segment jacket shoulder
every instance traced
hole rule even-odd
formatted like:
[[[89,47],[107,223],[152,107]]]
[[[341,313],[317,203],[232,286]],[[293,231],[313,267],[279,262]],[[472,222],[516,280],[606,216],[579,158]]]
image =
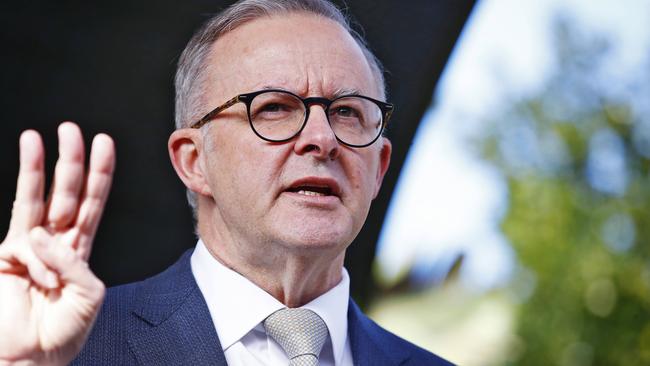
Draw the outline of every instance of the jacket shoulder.
[[[453,364],[437,355],[414,344],[400,337],[380,326],[370,319],[369,320],[373,325],[378,338],[382,338],[378,341],[388,347],[387,349],[393,349],[398,348],[406,350],[411,355],[405,365],[425,365],[448,366],[453,366]]]
[[[131,364],[135,361],[129,358],[130,353],[128,349],[127,335],[134,326],[134,318],[131,314],[137,291],[142,282],[137,282],[114,287],[108,289],[103,303],[91,332],[84,346],[72,365],[104,365]]]
[[[148,319],[165,318],[174,308],[169,306],[169,302],[161,301],[166,306],[150,301],[162,298],[178,303],[188,292],[196,287],[191,271],[190,260],[192,250],[188,250],[171,266],[164,271],[143,281],[136,282],[109,288],[92,330],[84,346],[72,365],[113,365],[136,364],[134,353],[130,350],[129,341],[133,334],[140,334],[149,323],[141,315],[146,314]]]
[[[381,352],[395,364],[406,365],[422,365],[445,366],[452,366],[452,363],[402,338],[382,327],[362,313],[356,304],[351,301],[349,312],[349,319],[350,333],[353,343],[360,345],[363,343],[370,343],[372,346],[359,347],[360,350]],[[362,364],[372,364],[359,358],[357,363]]]

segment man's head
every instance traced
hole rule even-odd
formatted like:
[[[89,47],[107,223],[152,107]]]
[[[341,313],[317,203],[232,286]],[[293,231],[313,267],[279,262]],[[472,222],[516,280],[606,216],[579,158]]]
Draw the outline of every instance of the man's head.
[[[280,244],[288,250],[309,251],[315,248],[330,248],[338,256],[357,234],[366,218],[371,200],[376,196],[387,168],[391,149],[390,143],[382,136],[369,147],[355,148],[340,144],[330,126],[322,105],[311,105],[309,118],[303,130],[291,140],[280,143],[268,142],[255,135],[248,122],[246,105],[239,103],[222,112],[199,130],[180,128],[170,138],[170,155],[177,171],[186,186],[198,196],[198,230],[202,236],[214,237],[231,245],[229,256],[249,257],[247,251],[272,250]],[[212,109],[237,95],[270,88],[286,90],[301,97],[322,97],[333,99],[342,94],[358,94],[381,100],[385,97],[383,81],[378,63],[359,39],[354,37],[337,8],[324,1],[258,1],[240,2],[225,12],[239,17],[224,21],[224,15],[211,21],[192,40],[183,54],[177,78],[177,123],[181,128],[190,125]],[[236,10],[242,7],[266,10],[249,14]]]
[[[194,35],[183,52],[179,61],[175,82],[176,94],[176,115],[175,120],[176,128],[186,127],[198,118],[202,107],[200,97],[205,87],[205,72],[206,60],[213,43],[224,34],[244,24],[256,19],[275,15],[280,16],[298,12],[315,14],[331,20],[337,23],[351,35],[360,47],[368,61],[381,92],[381,97],[385,98],[385,85],[381,63],[368,48],[364,39],[351,28],[349,20],[339,9],[327,0],[244,0],[234,4],[205,23]]]
[[[203,112],[208,108],[202,99],[206,86],[207,57],[214,42],[224,34],[246,23],[262,17],[281,16],[291,13],[309,13],[329,19],[337,23],[349,33],[357,43],[363,52],[370,66],[380,92],[381,100],[386,99],[386,87],[381,63],[370,50],[365,41],[350,25],[350,21],[337,7],[327,0],[245,0],[239,1],[207,21],[194,35],[185,48],[180,58],[175,79],[175,125],[177,129],[187,127],[201,117]],[[188,190],[188,201],[196,216],[196,197],[193,191]]]

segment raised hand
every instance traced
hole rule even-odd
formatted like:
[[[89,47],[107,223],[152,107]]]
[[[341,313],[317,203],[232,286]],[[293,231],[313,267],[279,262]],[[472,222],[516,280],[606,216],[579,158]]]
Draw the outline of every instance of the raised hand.
[[[84,146],[81,132],[75,124],[68,122],[59,125],[59,158],[56,164],[52,189],[47,201],[44,201],[44,149],[40,136],[34,131],[25,131],[20,137],[20,166],[16,194],[9,231],[0,248],[0,364],[65,365],[73,359],[83,346],[102,302],[105,290],[103,283],[89,270],[87,263],[93,240],[111,185],[115,156],[112,139],[102,133],[93,139],[87,175],[84,166]]]

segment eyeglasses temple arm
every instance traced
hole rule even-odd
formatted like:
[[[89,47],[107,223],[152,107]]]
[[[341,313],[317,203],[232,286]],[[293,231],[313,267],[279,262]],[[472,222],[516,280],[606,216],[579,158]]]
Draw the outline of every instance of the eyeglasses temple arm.
[[[191,125],[190,124],[190,128],[198,129],[210,121],[219,113],[228,108],[241,101],[241,95],[239,95],[229,100],[220,106],[214,109],[208,113],[202,118],[198,121]]]

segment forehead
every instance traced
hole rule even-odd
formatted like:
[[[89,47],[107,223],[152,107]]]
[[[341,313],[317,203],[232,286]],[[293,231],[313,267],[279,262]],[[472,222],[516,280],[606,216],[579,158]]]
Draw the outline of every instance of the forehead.
[[[312,14],[302,13],[290,14],[259,18],[244,24],[220,37],[213,45],[207,63],[207,98],[221,101],[234,95],[270,87],[286,89],[304,96],[319,95],[329,97],[343,90],[353,90],[366,95],[379,98],[379,87],[374,79],[369,65],[360,47],[344,28],[332,20]]]

